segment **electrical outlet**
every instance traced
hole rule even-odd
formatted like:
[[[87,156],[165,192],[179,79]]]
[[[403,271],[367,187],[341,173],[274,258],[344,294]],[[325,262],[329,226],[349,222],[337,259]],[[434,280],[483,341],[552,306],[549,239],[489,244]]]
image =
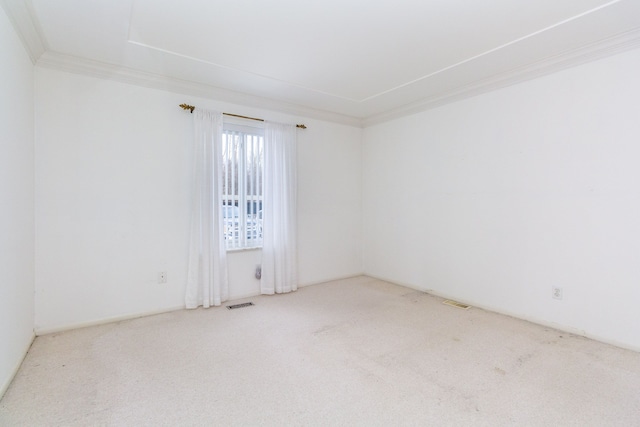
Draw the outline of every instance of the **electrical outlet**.
[[[167,283],[167,273],[165,272],[159,272],[158,275],[158,284]]]
[[[563,298],[563,291],[561,287],[553,286],[552,289],[552,297],[553,299],[562,300]]]

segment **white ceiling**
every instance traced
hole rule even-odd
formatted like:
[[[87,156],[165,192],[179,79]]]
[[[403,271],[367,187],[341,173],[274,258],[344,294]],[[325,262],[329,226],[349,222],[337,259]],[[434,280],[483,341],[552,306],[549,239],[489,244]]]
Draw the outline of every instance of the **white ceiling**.
[[[405,114],[612,53],[640,45],[640,0],[400,0],[392,1],[336,0],[308,1],[281,0],[261,1],[235,0],[219,1],[205,0],[2,0],[14,23],[31,46],[32,56],[41,65],[114,76],[133,82],[137,80],[185,88],[194,94],[337,120],[365,124]],[[36,36],[27,34],[31,27]]]

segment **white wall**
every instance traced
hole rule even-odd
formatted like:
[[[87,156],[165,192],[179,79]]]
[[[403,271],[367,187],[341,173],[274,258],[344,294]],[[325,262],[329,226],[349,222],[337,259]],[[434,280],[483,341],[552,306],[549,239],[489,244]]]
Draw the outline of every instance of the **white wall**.
[[[34,177],[33,66],[25,50],[2,8],[0,8],[0,271],[2,275],[0,282],[0,398],[4,392],[33,340],[34,305]]]
[[[333,279],[362,274],[362,170],[361,166],[362,152],[362,129],[330,123],[305,119],[308,129],[299,133],[298,156],[298,217],[299,281],[301,285],[313,284]]]
[[[640,349],[640,204],[640,78],[640,49],[366,129],[363,150],[364,269],[368,274],[517,316],[557,326],[631,348]],[[551,299],[552,286],[563,287],[564,297],[561,301]]]
[[[299,132],[299,275],[302,285],[362,273],[360,226],[361,208],[361,129],[224,104],[151,89],[36,67],[36,329],[39,333],[107,320],[183,307],[187,263],[192,135],[192,115],[177,108],[183,101],[197,106],[286,122],[305,122],[309,128]],[[258,293],[259,282],[252,276],[262,254],[256,250],[229,253],[230,296],[236,298]],[[157,285],[158,271],[168,272],[168,284]]]

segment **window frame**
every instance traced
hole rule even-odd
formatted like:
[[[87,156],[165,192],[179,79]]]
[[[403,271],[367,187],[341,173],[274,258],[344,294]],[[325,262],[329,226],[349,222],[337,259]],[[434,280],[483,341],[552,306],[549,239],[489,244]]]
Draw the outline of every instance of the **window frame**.
[[[237,123],[225,120],[223,124],[222,156],[224,165],[228,164],[228,154],[224,155],[228,149],[228,135],[238,135],[242,137],[239,147],[238,160],[236,164],[238,170],[232,169],[238,175],[234,184],[237,189],[236,194],[231,194],[224,190],[231,182],[228,172],[223,165],[223,185],[222,200],[225,246],[226,252],[258,249],[262,249],[262,230],[260,214],[262,208],[264,189],[263,185],[264,177],[264,127]],[[253,194],[249,194],[247,186],[248,162],[247,146],[250,142],[249,138],[257,137],[261,156],[260,177],[253,178],[261,183],[253,182]],[[230,240],[227,228],[229,224],[227,217],[224,213],[228,212],[229,206],[234,206],[238,212],[237,220],[231,219],[233,237]],[[253,226],[248,222],[251,215],[254,222]],[[253,213],[249,208],[249,203],[253,204]],[[251,233],[255,233],[255,237],[250,237]]]

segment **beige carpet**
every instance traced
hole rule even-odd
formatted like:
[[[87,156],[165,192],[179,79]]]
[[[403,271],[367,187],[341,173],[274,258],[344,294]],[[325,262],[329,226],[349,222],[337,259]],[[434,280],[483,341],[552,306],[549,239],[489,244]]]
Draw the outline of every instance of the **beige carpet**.
[[[232,310],[221,308],[176,312],[38,337],[15,379],[0,404],[0,426],[121,426],[304,425],[529,426],[640,426],[640,354],[479,309],[462,310],[441,304],[442,299],[363,276],[300,289],[296,294],[249,298],[256,306]]]

